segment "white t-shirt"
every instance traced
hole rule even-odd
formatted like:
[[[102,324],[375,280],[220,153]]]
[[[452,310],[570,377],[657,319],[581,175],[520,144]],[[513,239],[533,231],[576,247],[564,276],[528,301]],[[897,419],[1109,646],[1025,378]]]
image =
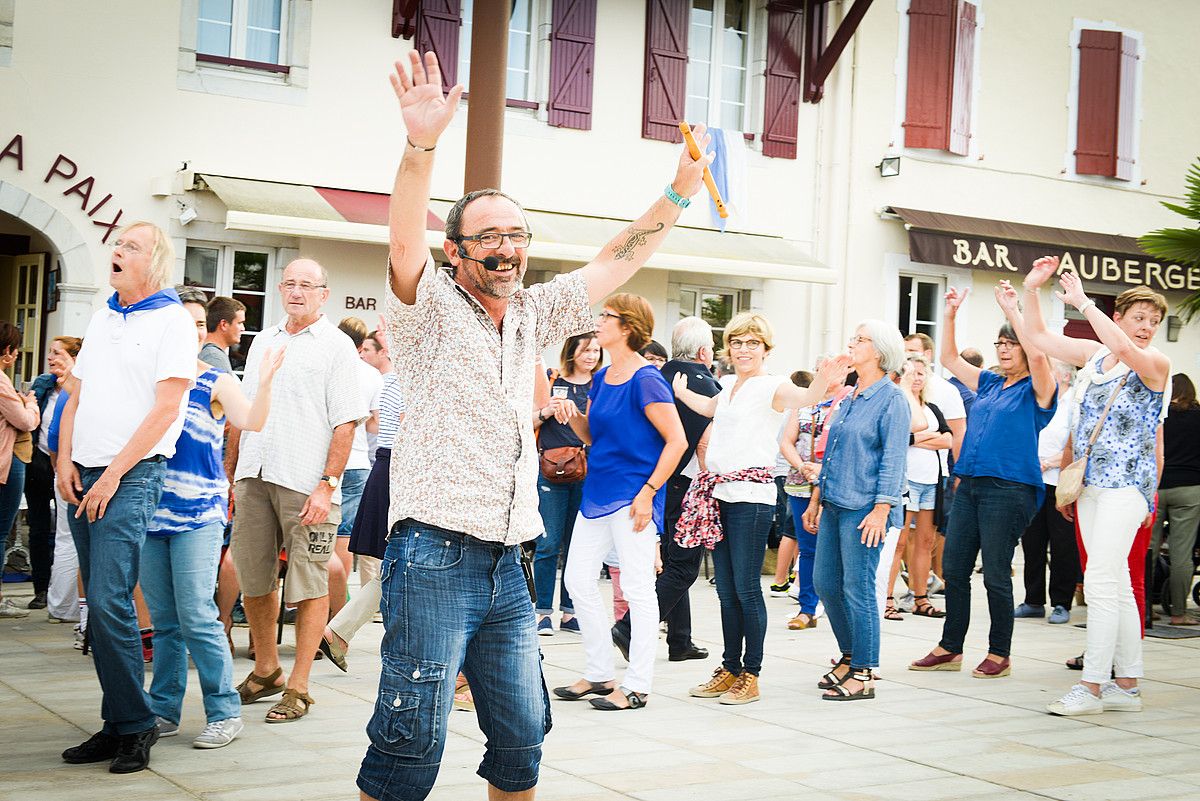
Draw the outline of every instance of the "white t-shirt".
[[[932,450],[911,445],[907,449],[907,467],[906,476],[908,481],[924,484],[936,484],[938,480],[939,466],[939,460],[942,450]],[[938,424],[936,417],[928,405],[923,405],[922,409],[930,431],[937,432]]]
[[[73,372],[82,383],[73,429],[71,448],[72,460],[85,467],[104,467],[110,464],[133,436],[154,405],[158,382],[174,378],[187,378],[189,386],[194,384],[199,346],[194,320],[181,304],[174,303],[160,308],[123,315],[105,306],[95,312],[86,330],[84,341]],[[176,442],[183,427],[189,393],[183,392],[179,405],[179,414],[164,434],[143,458],[160,455],[168,458],[174,455]]]
[[[779,449],[779,433],[786,413],[775,411],[771,404],[778,387],[789,380],[786,376],[761,375],[746,379],[737,393],[733,394],[734,382],[726,383],[717,398],[717,406],[706,456],[706,466],[709,471],[724,474],[751,467],[773,468]],[[712,495],[715,499],[727,502],[747,502],[775,505],[777,491],[774,483],[732,482],[717,485]]]
[[[377,370],[359,359],[358,366],[363,398],[371,412],[380,409],[380,396],[383,386],[383,376]],[[365,470],[370,468],[368,434],[364,423],[356,428],[351,450],[345,468],[347,470]]]
[[[50,455],[50,451],[48,447],[48,438],[49,428],[53,418],[53,414],[61,389],[56,385],[51,391],[47,399],[38,432],[37,437],[37,448],[46,455]]]
[[[1057,465],[1071,432],[1070,422],[1073,403],[1073,388],[1068,388],[1059,398],[1056,410],[1050,421],[1039,433],[1038,446],[1038,460],[1054,459]],[[1056,486],[1059,479],[1060,469],[1058,466],[1043,471],[1043,480],[1045,484]]]
[[[965,407],[959,390],[947,380],[937,374],[934,369],[930,369],[928,373],[926,395],[927,402],[935,404],[947,421],[962,419],[966,417]]]

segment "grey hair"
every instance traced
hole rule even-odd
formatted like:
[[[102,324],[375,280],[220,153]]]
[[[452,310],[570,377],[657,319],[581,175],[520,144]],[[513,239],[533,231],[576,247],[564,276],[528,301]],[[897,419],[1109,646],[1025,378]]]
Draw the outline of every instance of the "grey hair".
[[[497,189],[491,188],[485,188],[469,192],[456,201],[449,211],[445,220],[444,235],[446,239],[458,243],[463,235],[462,228],[462,216],[467,206],[474,201],[482,197],[502,197],[513,203],[519,209],[528,229],[528,220],[525,210],[521,204],[509,195]]]
[[[208,301],[207,295],[201,290],[195,287],[183,285],[177,285],[175,289],[180,299],[181,303],[193,303],[207,307]]]
[[[672,349],[672,358],[693,360],[697,358],[701,349],[706,348],[715,349],[714,340],[711,325],[699,317],[689,316],[679,320],[673,328],[671,341]]]
[[[1073,383],[1077,374],[1077,370],[1076,366],[1058,359],[1051,359],[1052,372],[1055,377],[1064,379],[1069,383]]]
[[[877,319],[866,319],[861,321],[856,325],[854,330],[865,329],[879,358],[879,366],[883,372],[890,374],[901,370],[905,360],[904,340],[896,327]]]

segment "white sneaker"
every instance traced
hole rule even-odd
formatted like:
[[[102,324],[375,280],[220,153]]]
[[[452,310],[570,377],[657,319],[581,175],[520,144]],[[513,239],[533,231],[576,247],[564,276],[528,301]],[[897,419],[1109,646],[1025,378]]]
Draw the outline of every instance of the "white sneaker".
[[[1142,712],[1142,698],[1138,689],[1126,690],[1122,688],[1113,681],[1108,681],[1101,688],[1101,700],[1104,711],[1111,711]]]
[[[938,594],[944,591],[945,587],[945,583],[934,574],[930,573],[929,579],[927,583],[927,595],[933,595]]]
[[[81,651],[84,649],[85,639],[85,631],[81,625],[77,624],[73,627],[74,635],[74,641],[73,646],[75,650]]]
[[[900,611],[910,613],[912,612],[915,606],[915,594],[910,590],[903,595],[897,598],[896,606]]]
[[[1058,700],[1047,705],[1047,710],[1050,714],[1064,716],[1076,716],[1102,713],[1105,709],[1105,705],[1102,700],[1081,684],[1075,684],[1068,693]]]
[[[8,599],[4,599],[0,604],[0,618],[13,619],[23,618],[29,616],[29,610],[20,608],[14,604]]]
[[[192,743],[195,748],[211,749],[224,747],[233,741],[243,729],[244,725],[240,716],[219,721],[208,723],[203,731]]]

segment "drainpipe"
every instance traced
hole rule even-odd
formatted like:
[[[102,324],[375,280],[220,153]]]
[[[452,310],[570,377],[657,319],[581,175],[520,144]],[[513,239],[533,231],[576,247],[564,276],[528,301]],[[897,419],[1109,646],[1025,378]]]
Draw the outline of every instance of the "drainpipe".
[[[464,193],[483,188],[501,188],[507,66],[507,56],[510,3],[505,0],[485,0],[475,3],[473,8],[465,171],[464,176]]]

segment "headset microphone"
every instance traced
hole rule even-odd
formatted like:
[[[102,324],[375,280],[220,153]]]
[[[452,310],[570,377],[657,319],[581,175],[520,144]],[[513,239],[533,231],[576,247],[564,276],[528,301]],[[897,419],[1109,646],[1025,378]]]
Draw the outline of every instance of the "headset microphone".
[[[495,256],[488,256],[481,260],[473,258],[467,255],[465,247],[460,242],[458,250],[460,258],[482,264],[485,270],[494,272],[499,270],[501,266],[500,260]]]

